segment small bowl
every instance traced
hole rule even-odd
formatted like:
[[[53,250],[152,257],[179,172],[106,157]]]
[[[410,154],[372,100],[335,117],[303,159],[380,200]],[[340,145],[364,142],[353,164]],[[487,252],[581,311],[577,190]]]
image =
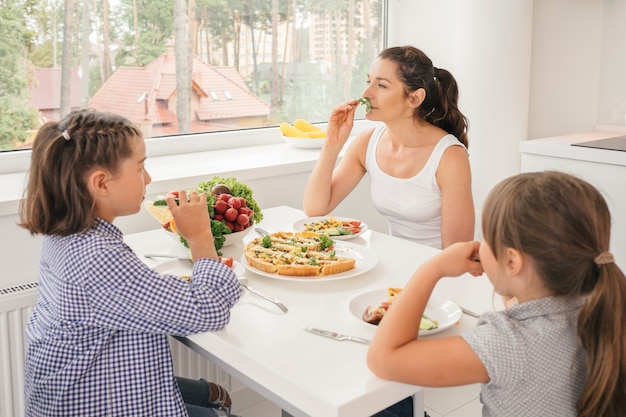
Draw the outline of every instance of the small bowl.
[[[228,246],[236,244],[242,242],[245,236],[252,230],[253,230],[253,226],[251,226],[239,232],[235,232],[228,234],[224,235],[225,239],[224,245],[222,246]]]
[[[243,242],[244,237],[254,228],[251,226],[239,232],[236,232],[224,235],[225,239],[223,246],[228,246]],[[180,240],[180,235],[164,228],[161,229],[164,231],[175,241],[182,244]]]
[[[289,137],[282,135],[284,141],[291,146],[298,148],[311,149],[321,149],[324,142],[327,138],[305,138]]]

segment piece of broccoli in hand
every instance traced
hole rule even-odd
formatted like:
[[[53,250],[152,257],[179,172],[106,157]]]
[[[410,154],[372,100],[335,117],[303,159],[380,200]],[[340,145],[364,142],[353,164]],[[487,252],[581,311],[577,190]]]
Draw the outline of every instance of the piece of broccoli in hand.
[[[370,112],[372,108],[371,103],[369,99],[364,97],[360,97],[362,98],[357,99],[358,102],[366,106],[366,112]]]

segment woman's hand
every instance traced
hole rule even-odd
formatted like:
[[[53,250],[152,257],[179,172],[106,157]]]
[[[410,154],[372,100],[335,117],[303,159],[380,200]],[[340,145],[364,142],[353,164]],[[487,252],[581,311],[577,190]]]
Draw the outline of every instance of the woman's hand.
[[[358,100],[351,100],[334,108],[329,118],[327,129],[327,142],[330,144],[337,145],[340,149],[345,144],[351,132],[353,127],[355,111],[358,106]]]

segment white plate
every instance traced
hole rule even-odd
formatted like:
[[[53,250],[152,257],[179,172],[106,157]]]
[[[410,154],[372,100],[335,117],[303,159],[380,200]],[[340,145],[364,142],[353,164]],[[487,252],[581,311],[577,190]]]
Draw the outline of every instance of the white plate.
[[[162,274],[167,274],[180,276],[192,274],[193,263],[191,261],[176,259],[172,260],[161,263],[153,269]],[[243,276],[245,269],[242,264],[234,260],[232,268],[235,273],[237,277]]]
[[[462,316],[462,311],[458,305],[451,301],[443,298],[431,296],[426,307],[425,312],[426,316],[438,323],[438,328],[429,330],[420,330],[418,335],[423,336],[430,335],[444,331],[459,322]],[[362,319],[362,315],[368,306],[377,306],[382,302],[388,300],[388,294],[387,289],[379,289],[366,292],[358,295],[351,299],[348,306],[351,313],[361,322],[365,325],[370,326],[377,327],[376,325],[368,323]]]
[[[322,146],[326,138],[301,138],[282,136],[286,143],[292,146],[297,148],[312,149],[321,149]]]
[[[317,217],[310,217],[299,220],[295,222],[292,226],[294,231],[300,232],[305,230],[305,225],[311,223],[322,220],[332,217],[340,221],[360,221],[357,219],[344,217],[334,216],[319,216]],[[361,229],[359,233],[350,235],[330,236],[333,240],[347,240],[352,239],[360,235],[366,231],[369,227],[363,222],[361,222]]]
[[[378,262],[378,256],[370,249],[360,245],[352,244],[348,242],[337,242],[334,246],[337,256],[343,257],[354,258],[356,261],[354,269],[341,273],[318,277],[314,276],[291,276],[274,274],[265,272],[248,265],[245,255],[242,255],[241,262],[247,270],[256,274],[280,280],[297,281],[328,281],[344,279],[354,277],[365,273],[372,269]]]

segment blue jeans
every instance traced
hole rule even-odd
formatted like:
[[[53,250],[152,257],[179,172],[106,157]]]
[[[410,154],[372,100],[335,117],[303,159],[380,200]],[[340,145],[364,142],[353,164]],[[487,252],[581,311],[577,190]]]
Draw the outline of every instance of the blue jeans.
[[[216,406],[210,403],[209,400],[211,392],[210,387],[206,380],[202,379],[198,380],[194,380],[180,377],[176,377],[176,381],[186,406],[189,417],[219,417]],[[229,410],[224,410],[229,414]]]
[[[386,409],[379,412],[371,417],[413,417],[413,397],[408,397],[391,406]],[[428,415],[425,411],[424,417],[428,417]]]

